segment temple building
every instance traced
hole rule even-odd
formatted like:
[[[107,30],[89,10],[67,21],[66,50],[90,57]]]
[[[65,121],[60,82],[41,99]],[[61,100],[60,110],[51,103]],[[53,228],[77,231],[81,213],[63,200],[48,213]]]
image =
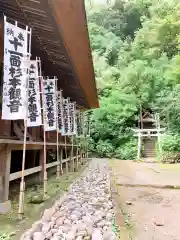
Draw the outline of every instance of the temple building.
[[[34,60],[37,56],[41,59],[42,67],[42,76],[55,76],[58,78],[57,85],[58,89],[62,89],[64,98],[70,98],[72,102],[76,102],[77,108],[82,111],[93,108],[98,108],[99,106],[96,86],[88,32],[84,1],[64,0],[0,0],[0,47],[1,81],[1,104],[2,102],[3,74],[4,44],[4,14],[7,18],[8,22],[18,21],[19,26],[23,28],[27,25],[32,29],[31,56]],[[6,212],[9,207],[9,184],[13,181],[21,178],[23,141],[24,131],[23,120],[3,120],[0,116],[0,212]],[[32,127],[27,129],[27,135],[25,171],[24,173],[25,177],[37,173],[41,174],[43,170],[43,129],[40,125],[39,127]],[[46,132],[46,139],[47,155],[56,152],[56,131]],[[62,154],[62,162],[66,164],[65,146],[69,156],[72,143],[68,137],[65,144],[65,138],[59,134],[59,149]],[[56,159],[49,162],[47,161],[46,169],[56,167],[57,163]],[[74,157],[76,154],[76,148],[74,148]]]

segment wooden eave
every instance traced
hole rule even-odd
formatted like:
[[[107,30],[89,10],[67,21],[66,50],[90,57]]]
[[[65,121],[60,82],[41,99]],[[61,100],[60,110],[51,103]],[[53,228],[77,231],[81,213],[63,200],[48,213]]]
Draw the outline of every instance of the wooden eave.
[[[22,26],[27,25],[32,28],[32,57],[35,58],[37,56],[41,58],[43,74],[47,76],[58,76],[58,88],[63,89],[64,97],[70,97],[72,101],[76,101],[78,105],[84,108],[94,108],[98,107],[98,102],[97,93],[94,75],[92,59],[88,35],[84,4],[83,0],[73,1],[75,0],[0,0],[0,9],[1,23],[3,20],[3,13],[11,20],[17,20]]]
[[[50,0],[49,2],[52,8],[52,11],[57,23],[58,23],[59,29],[63,38],[66,49],[70,57],[81,86],[88,101],[89,106],[93,108],[99,107],[95,80],[94,73],[92,58],[90,44],[88,36],[88,32],[86,15],[85,11],[84,0],[80,0],[76,1],[72,0]]]

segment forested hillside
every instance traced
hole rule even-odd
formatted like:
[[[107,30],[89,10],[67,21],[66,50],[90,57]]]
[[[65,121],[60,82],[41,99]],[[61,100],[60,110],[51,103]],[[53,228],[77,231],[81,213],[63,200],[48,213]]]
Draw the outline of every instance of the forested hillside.
[[[87,0],[87,7],[88,23],[96,77],[101,108],[91,112],[91,140],[90,144],[91,150],[103,156],[114,156],[123,159],[130,159],[135,158],[137,153],[136,146],[137,139],[133,137],[131,129],[137,121],[140,109],[140,106],[151,109],[160,114],[162,123],[167,129],[167,133],[163,140],[163,151],[180,152],[180,57],[179,53],[180,45],[180,5],[179,0],[127,0],[129,1],[117,0],[114,4],[110,4],[99,5]]]

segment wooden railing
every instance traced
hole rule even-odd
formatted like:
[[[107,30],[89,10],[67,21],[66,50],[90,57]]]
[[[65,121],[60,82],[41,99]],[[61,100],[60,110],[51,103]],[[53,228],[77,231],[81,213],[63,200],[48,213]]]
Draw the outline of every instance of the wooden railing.
[[[24,176],[28,176],[42,171],[42,166],[38,166],[33,168],[27,169],[25,170],[24,175]],[[10,174],[9,182],[10,181],[11,181],[21,178],[21,171],[13,173]],[[57,166],[59,163],[57,160],[56,162],[48,163],[46,166],[47,169]],[[76,156],[74,156],[71,160],[70,158],[64,159],[63,158],[62,163],[65,163],[71,161],[72,159],[76,159]],[[77,156],[79,160],[80,156],[80,155]]]

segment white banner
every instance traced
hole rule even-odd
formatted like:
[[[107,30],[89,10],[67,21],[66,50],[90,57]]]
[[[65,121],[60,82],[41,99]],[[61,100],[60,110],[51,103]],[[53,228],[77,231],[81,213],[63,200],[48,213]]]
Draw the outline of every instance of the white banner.
[[[69,103],[69,108],[70,122],[70,130],[69,134],[72,135],[76,135],[76,131],[77,133],[76,128],[76,121],[75,110],[76,106],[75,108],[75,103]]]
[[[63,99],[63,117],[64,125],[63,123],[64,127],[62,129],[61,133],[64,137],[64,135],[69,135],[70,131],[70,123],[69,108],[69,103],[68,99]]]
[[[39,77],[38,68],[38,64],[37,60],[30,60],[28,63],[29,74],[28,89],[28,113],[27,126],[29,127],[38,126],[42,125],[41,103],[40,96]]]
[[[62,91],[57,91],[57,113],[58,111],[57,115],[57,119],[58,129],[59,133],[62,133],[64,128],[63,113],[63,100]]]
[[[53,131],[57,129],[57,116],[56,111],[57,113],[56,98],[56,83],[57,79],[55,78],[51,79],[49,78],[45,80],[43,80],[43,102],[45,114],[45,120],[44,125],[45,131]]]
[[[76,113],[76,118],[77,132],[77,136],[81,136],[84,135],[83,128],[84,123],[83,125],[84,122],[83,119],[83,114],[84,113],[80,112],[80,110],[77,110]]]
[[[86,111],[84,114],[84,135],[86,136],[90,136],[90,117]]]
[[[76,109],[76,105],[75,103],[71,103],[67,100],[69,99],[64,99],[63,102],[63,123],[62,132],[61,130],[62,135],[66,135],[68,136],[75,135],[77,134],[76,119],[76,112],[75,107]]]
[[[27,105],[27,70],[24,63],[25,57],[27,60],[28,46],[28,31],[20,28],[12,24],[8,23],[5,18],[4,29],[4,75],[3,90],[2,113],[2,119],[12,120],[21,119],[25,119],[26,115]]]

